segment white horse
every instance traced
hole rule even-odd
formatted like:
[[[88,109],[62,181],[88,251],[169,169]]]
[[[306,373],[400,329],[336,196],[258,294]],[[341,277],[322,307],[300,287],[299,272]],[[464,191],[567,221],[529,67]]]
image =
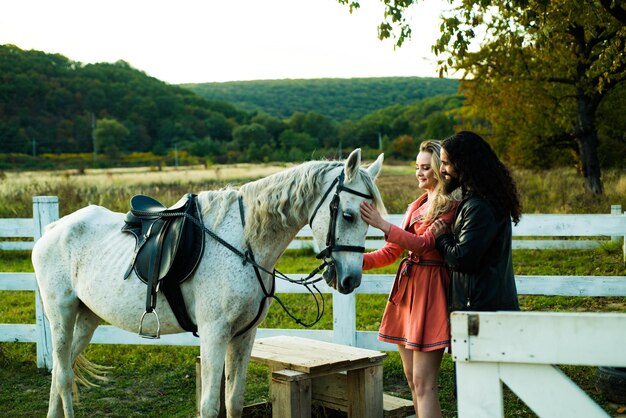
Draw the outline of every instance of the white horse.
[[[264,268],[261,281],[266,289],[272,289],[275,278],[270,274],[279,258],[300,229],[310,221],[314,238],[320,248],[327,248],[324,258],[331,262],[334,286],[340,293],[350,293],[361,284],[363,254],[356,250],[364,245],[367,228],[359,213],[359,205],[369,196],[376,206],[384,212],[382,200],[374,182],[382,166],[382,154],[367,168],[361,167],[361,153],[357,148],[345,162],[315,161],[305,163],[240,187],[200,193],[197,200],[204,226],[243,253],[249,246],[257,263]],[[124,214],[112,212],[100,206],[90,205],[62,218],[48,227],[44,235],[34,246],[32,259],[46,315],[51,326],[53,365],[48,417],[73,417],[73,387],[75,379],[79,379],[82,354],[101,320],[126,330],[136,332],[145,307],[146,285],[133,273],[123,280],[136,246],[134,236],[119,231],[124,224]],[[201,417],[217,417],[220,409],[221,380],[225,364],[226,382],[226,406],[228,417],[240,417],[242,413],[246,373],[258,323],[265,318],[269,305],[252,266],[223,245],[207,235],[203,256],[191,278],[180,284],[190,319],[198,326],[202,364]],[[160,291],[156,297],[161,334],[184,332]],[[329,205],[335,194],[340,198],[334,220]],[[240,216],[239,199],[245,212],[245,226]],[[251,327],[238,336],[246,323]],[[338,188],[337,181],[340,177],[344,184]]]

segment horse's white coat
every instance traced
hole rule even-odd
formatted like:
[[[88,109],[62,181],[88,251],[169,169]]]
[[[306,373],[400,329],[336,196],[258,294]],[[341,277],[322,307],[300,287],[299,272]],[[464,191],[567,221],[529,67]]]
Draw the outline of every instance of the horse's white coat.
[[[135,238],[120,231],[125,215],[97,206],[89,206],[64,217],[51,225],[33,248],[33,263],[46,314],[50,322],[53,346],[53,366],[48,417],[74,417],[72,402],[73,364],[87,345],[101,320],[135,333],[145,308],[146,286],[133,274],[126,280],[122,279],[134,252]],[[200,193],[198,199],[205,225],[236,248],[243,250],[249,244],[258,263],[270,271],[296,234],[307,222],[326,190],[343,169],[346,177],[345,185],[360,192],[373,194],[375,203],[384,211],[379,192],[373,184],[382,167],[382,155],[367,169],[360,168],[360,150],[354,150],[343,165],[331,162],[310,162],[235,189]],[[190,317],[198,326],[202,364],[202,382],[201,417],[217,417],[219,409],[221,375],[226,364],[226,404],[228,417],[241,417],[246,371],[256,331],[256,325],[239,337],[232,337],[253,320],[259,309],[263,296],[252,267],[207,235],[203,258],[193,276],[181,285]],[[337,226],[338,244],[363,246],[367,227],[359,215],[359,205],[365,199],[342,191]],[[362,253],[338,252],[332,255],[337,263],[337,285],[340,292],[349,293],[361,283]],[[163,295],[158,293],[157,308],[163,334],[183,332]],[[320,248],[324,248],[330,218],[328,204],[323,203],[313,222],[313,234]],[[242,227],[237,200],[238,195],[244,196],[246,227]],[[272,278],[262,272],[265,287],[271,289]],[[343,213],[354,214],[354,222],[344,220]],[[261,320],[265,317],[269,304],[266,300]]]

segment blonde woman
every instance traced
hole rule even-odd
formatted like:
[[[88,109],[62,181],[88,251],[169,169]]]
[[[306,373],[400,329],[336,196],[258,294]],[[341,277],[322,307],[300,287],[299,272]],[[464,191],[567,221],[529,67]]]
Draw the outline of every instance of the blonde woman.
[[[416,160],[416,176],[419,188],[425,191],[418,199],[409,205],[401,228],[387,222],[371,204],[364,202],[361,206],[361,217],[370,225],[383,231],[387,243],[382,249],[365,254],[363,269],[367,270],[392,264],[408,249],[409,255],[400,263],[382,320],[378,336],[379,340],[397,344],[406,377],[411,391],[416,414],[421,418],[442,417],[438,394],[438,375],[444,349],[450,346],[450,332],[446,297],[450,279],[449,272],[435,246],[435,238],[430,230],[432,223],[439,219],[448,224],[452,223],[457,201],[442,192],[443,181],[440,171],[441,162],[440,155],[441,146],[439,141],[430,140],[422,142]]]

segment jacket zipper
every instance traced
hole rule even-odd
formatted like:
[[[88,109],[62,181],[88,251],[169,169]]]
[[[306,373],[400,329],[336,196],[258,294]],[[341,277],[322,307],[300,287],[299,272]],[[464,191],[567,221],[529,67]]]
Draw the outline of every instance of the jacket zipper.
[[[471,287],[472,281],[470,276],[468,279],[468,285],[466,291],[466,308],[470,308],[471,304]]]

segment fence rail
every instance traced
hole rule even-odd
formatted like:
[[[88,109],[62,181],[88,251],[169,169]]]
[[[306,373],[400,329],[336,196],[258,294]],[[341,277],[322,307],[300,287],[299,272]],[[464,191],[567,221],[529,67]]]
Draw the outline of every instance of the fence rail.
[[[513,225],[513,249],[594,249],[610,241],[625,240],[622,248],[624,261],[626,261],[626,218],[626,212],[622,212],[622,205],[611,205],[611,214],[524,214],[518,225]],[[0,238],[15,237],[29,240],[15,241],[0,241],[0,250],[31,250],[34,243],[35,230],[38,226],[35,219],[0,219]],[[299,231],[294,241],[289,245],[289,249],[315,248],[311,228],[307,225]],[[366,249],[374,250],[382,247],[385,243],[382,231],[371,227],[367,233]],[[393,223],[400,226],[404,215],[400,214],[391,214],[386,218]],[[550,237],[553,239],[536,239],[539,237]],[[580,237],[592,237],[595,239],[580,239]]]
[[[513,240],[513,249],[594,249],[610,241],[624,240],[624,245],[622,246],[623,258],[626,263],[626,212],[622,212],[622,205],[611,205],[611,214],[524,214],[519,223],[512,228]],[[289,249],[312,248],[318,251],[312,239],[312,231],[307,224],[297,235],[295,240],[290,244]],[[371,250],[380,248],[385,244],[382,231],[371,227],[367,234],[366,249]],[[397,225],[401,224],[404,215],[398,214],[388,215],[388,220]],[[548,237],[552,239],[536,239],[539,237]],[[582,237],[592,238],[594,239],[579,239]]]
[[[604,410],[556,366],[561,364],[621,367],[626,367],[626,357],[623,348],[626,344],[626,334],[619,331],[626,328],[626,314],[593,313],[514,312],[456,312],[451,315],[452,352],[456,366],[459,418],[474,417],[504,418],[502,382],[506,385],[540,417],[608,417]]]
[[[394,275],[365,274],[359,288],[351,295],[341,295],[326,286],[324,282],[320,282],[320,291],[333,294],[333,329],[325,330],[259,328],[256,335],[260,338],[278,335],[292,335],[378,350],[394,350],[396,346],[377,341],[377,331],[360,331],[356,329],[356,294],[388,294],[393,281]],[[614,205],[611,215],[525,215],[519,225],[514,228],[514,236],[519,237],[581,237],[611,237],[616,240],[626,236],[626,214],[622,214],[620,205]],[[626,296],[626,276],[532,276],[518,275],[516,279],[519,294],[533,295],[598,296]],[[42,310],[34,273],[0,273],[0,291],[36,291],[36,311],[35,324],[0,324],[0,342],[37,342],[37,367],[51,367],[49,330]],[[0,237],[33,237],[35,241],[40,237],[46,224],[58,219],[58,200],[55,196],[33,197],[33,219],[0,220]],[[135,334],[110,326],[99,326],[91,342],[102,344],[181,345],[197,345],[199,340],[188,333],[162,336],[159,340],[144,339]],[[277,293],[302,293],[307,291],[303,287],[280,280],[277,284]],[[310,245],[310,229],[304,228],[297,236],[309,240],[305,245]],[[382,237],[379,231],[370,229],[369,237]],[[390,215],[393,222],[400,223],[403,215]],[[11,240],[3,249],[24,249],[18,245],[13,247]],[[529,245],[540,243],[543,240],[528,240]],[[291,278],[301,277],[292,273]],[[594,241],[596,246],[603,242]]]

